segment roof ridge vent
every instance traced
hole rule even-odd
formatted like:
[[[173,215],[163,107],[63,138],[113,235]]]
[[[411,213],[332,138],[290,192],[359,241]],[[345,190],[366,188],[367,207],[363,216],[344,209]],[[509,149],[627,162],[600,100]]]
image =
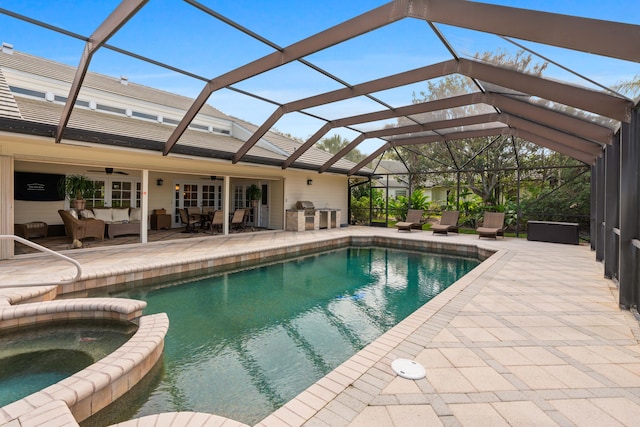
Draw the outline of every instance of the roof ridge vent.
[[[5,42],[2,42],[1,50],[3,54],[4,53],[11,55],[13,54],[13,45],[9,43]]]
[[[128,77],[127,77],[123,75],[121,76],[120,77],[120,83],[123,85],[127,86],[128,84]]]

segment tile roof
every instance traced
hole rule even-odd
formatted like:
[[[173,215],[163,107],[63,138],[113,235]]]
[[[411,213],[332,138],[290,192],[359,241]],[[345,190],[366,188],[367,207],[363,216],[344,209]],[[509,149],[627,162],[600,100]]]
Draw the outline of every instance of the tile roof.
[[[191,98],[142,85],[130,81],[125,86],[119,79],[92,72],[87,72],[82,87],[106,92],[125,97],[137,99],[172,108],[187,110],[193,102]],[[0,52],[0,67],[8,68],[50,79],[68,83],[70,85],[75,75],[75,67],[16,51],[11,54],[4,54]],[[224,119],[230,119],[227,115],[206,103],[200,113]]]
[[[96,112],[91,110],[76,108],[72,114],[65,135],[69,133],[75,135],[79,131],[95,135],[103,133],[106,128],[109,134],[115,137],[121,137],[120,141],[128,141],[132,144],[137,140],[145,140],[153,143],[148,148],[155,146],[157,150],[161,150],[165,141],[172,132],[173,127],[168,125],[151,121],[130,118],[125,116]],[[242,145],[244,141],[231,137],[187,129],[177,145],[182,148],[189,147],[203,150],[203,154],[207,151],[226,153],[231,157]],[[61,104],[19,97],[16,100],[24,120],[55,127],[58,123],[63,108]],[[261,147],[255,146],[249,151],[249,155],[274,160],[284,160],[284,156],[265,149]],[[189,149],[181,151],[188,154]],[[196,151],[190,152],[195,155]]]
[[[24,120],[19,126],[0,126],[15,131],[19,128],[24,132],[51,137],[61,117],[63,106],[60,102],[52,102],[24,96],[15,97],[2,77],[2,70],[24,73],[70,85],[75,75],[74,67],[19,52],[15,51],[10,54],[0,52],[0,118]],[[65,138],[105,144],[160,151],[174,129],[173,125],[129,117],[123,114],[106,113],[76,106],[71,115],[68,126],[64,133]],[[138,100],[158,105],[156,109],[168,108],[184,112],[190,107],[193,99],[130,82],[125,85],[119,79],[95,73],[88,72],[83,83],[83,90],[91,89],[119,97]],[[187,129],[172,152],[176,153],[230,160],[245,142],[236,137],[191,129]],[[301,142],[269,130],[260,142],[249,150],[243,161],[279,165],[300,146]],[[293,164],[292,168],[316,169],[330,159],[333,155],[312,146]],[[258,126],[237,118],[229,116],[206,104],[198,115],[232,122],[251,133],[255,132]],[[328,171],[345,173],[355,165],[347,160],[340,160]]]
[[[22,119],[19,109],[13,96],[7,84],[1,69],[0,70],[0,116],[20,119],[21,117]]]

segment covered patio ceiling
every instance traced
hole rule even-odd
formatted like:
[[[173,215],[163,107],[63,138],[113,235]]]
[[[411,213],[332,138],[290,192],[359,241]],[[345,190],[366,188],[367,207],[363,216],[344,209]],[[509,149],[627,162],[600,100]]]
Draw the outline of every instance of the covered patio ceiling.
[[[163,155],[171,155],[186,129],[207,102],[216,106],[215,94],[225,90],[271,107],[271,112],[230,160],[235,163],[245,160],[248,151],[271,129],[287,116],[312,120],[316,125],[312,134],[279,165],[284,169],[295,166],[301,155],[331,131],[345,129],[356,135],[344,149],[317,168],[317,172],[331,171],[331,166],[365,141],[376,141],[366,158],[348,171],[348,176],[361,174],[364,167],[393,147],[488,136],[511,135],[561,153],[592,166],[612,140],[622,122],[630,122],[635,101],[525,46],[527,42],[583,53],[622,62],[640,63],[640,26],[636,25],[459,0],[395,0],[283,47],[198,1],[188,0],[175,9],[189,8],[189,13],[198,13],[204,22],[213,21],[266,47],[268,53],[213,77],[192,71],[200,68],[195,57],[190,68],[146,56],[142,47],[129,42],[129,30],[145,18],[145,9],[156,6],[147,0],[123,0],[89,37],[7,9],[0,9],[2,14],[83,42],[84,46],[70,91],[55,131],[55,142],[63,140],[77,98],[93,59],[100,52],[109,51],[201,82],[202,88],[164,144]],[[417,20],[424,24],[413,41],[400,40],[396,43],[425,43],[425,49],[433,49],[436,41],[445,55],[435,55],[439,60],[413,67],[408,57],[403,70],[356,83],[316,63],[323,63],[344,44],[362,39],[365,43],[369,34]],[[566,81],[539,76],[480,61],[472,56],[464,57],[445,36],[449,28],[464,29],[472,36],[480,33],[491,36],[500,43],[487,46],[486,51],[506,48],[523,50],[563,71]],[[401,89],[410,94],[419,85],[451,75],[459,75],[474,81],[475,91],[420,103],[386,101],[392,91]],[[266,96],[268,87],[254,89],[278,79],[280,69],[293,66],[300,68],[300,74],[308,77],[310,95],[282,100]],[[443,120],[430,112],[478,105],[477,113]],[[314,89],[313,82],[320,78],[330,80],[334,89],[326,91]],[[348,108],[354,100],[367,102],[366,111]],[[398,119],[412,124],[400,127]]]

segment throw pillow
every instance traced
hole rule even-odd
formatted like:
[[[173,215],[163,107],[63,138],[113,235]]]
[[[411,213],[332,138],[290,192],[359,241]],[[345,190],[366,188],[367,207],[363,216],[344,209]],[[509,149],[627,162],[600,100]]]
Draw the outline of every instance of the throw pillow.
[[[130,213],[130,218],[131,222],[140,222],[141,220],[141,208],[131,208]]]
[[[95,216],[92,210],[86,209],[80,211],[80,218],[87,219],[95,219]]]

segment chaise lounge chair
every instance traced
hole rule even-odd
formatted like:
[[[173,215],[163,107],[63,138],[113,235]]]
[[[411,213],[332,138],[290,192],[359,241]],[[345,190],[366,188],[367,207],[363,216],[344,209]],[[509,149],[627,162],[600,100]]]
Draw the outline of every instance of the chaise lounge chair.
[[[484,237],[492,238],[497,239],[498,234],[499,235],[504,237],[504,222],[505,214],[502,212],[485,212],[482,226],[477,228],[476,230],[479,235],[479,238]]]
[[[453,232],[458,233],[458,228],[459,211],[444,211],[439,224],[435,224],[430,227],[434,234],[443,234],[447,235],[449,232]]]
[[[412,228],[421,229],[423,222],[422,220],[423,210],[409,209],[405,221],[397,222],[395,225],[398,231],[404,230],[411,231]]]

